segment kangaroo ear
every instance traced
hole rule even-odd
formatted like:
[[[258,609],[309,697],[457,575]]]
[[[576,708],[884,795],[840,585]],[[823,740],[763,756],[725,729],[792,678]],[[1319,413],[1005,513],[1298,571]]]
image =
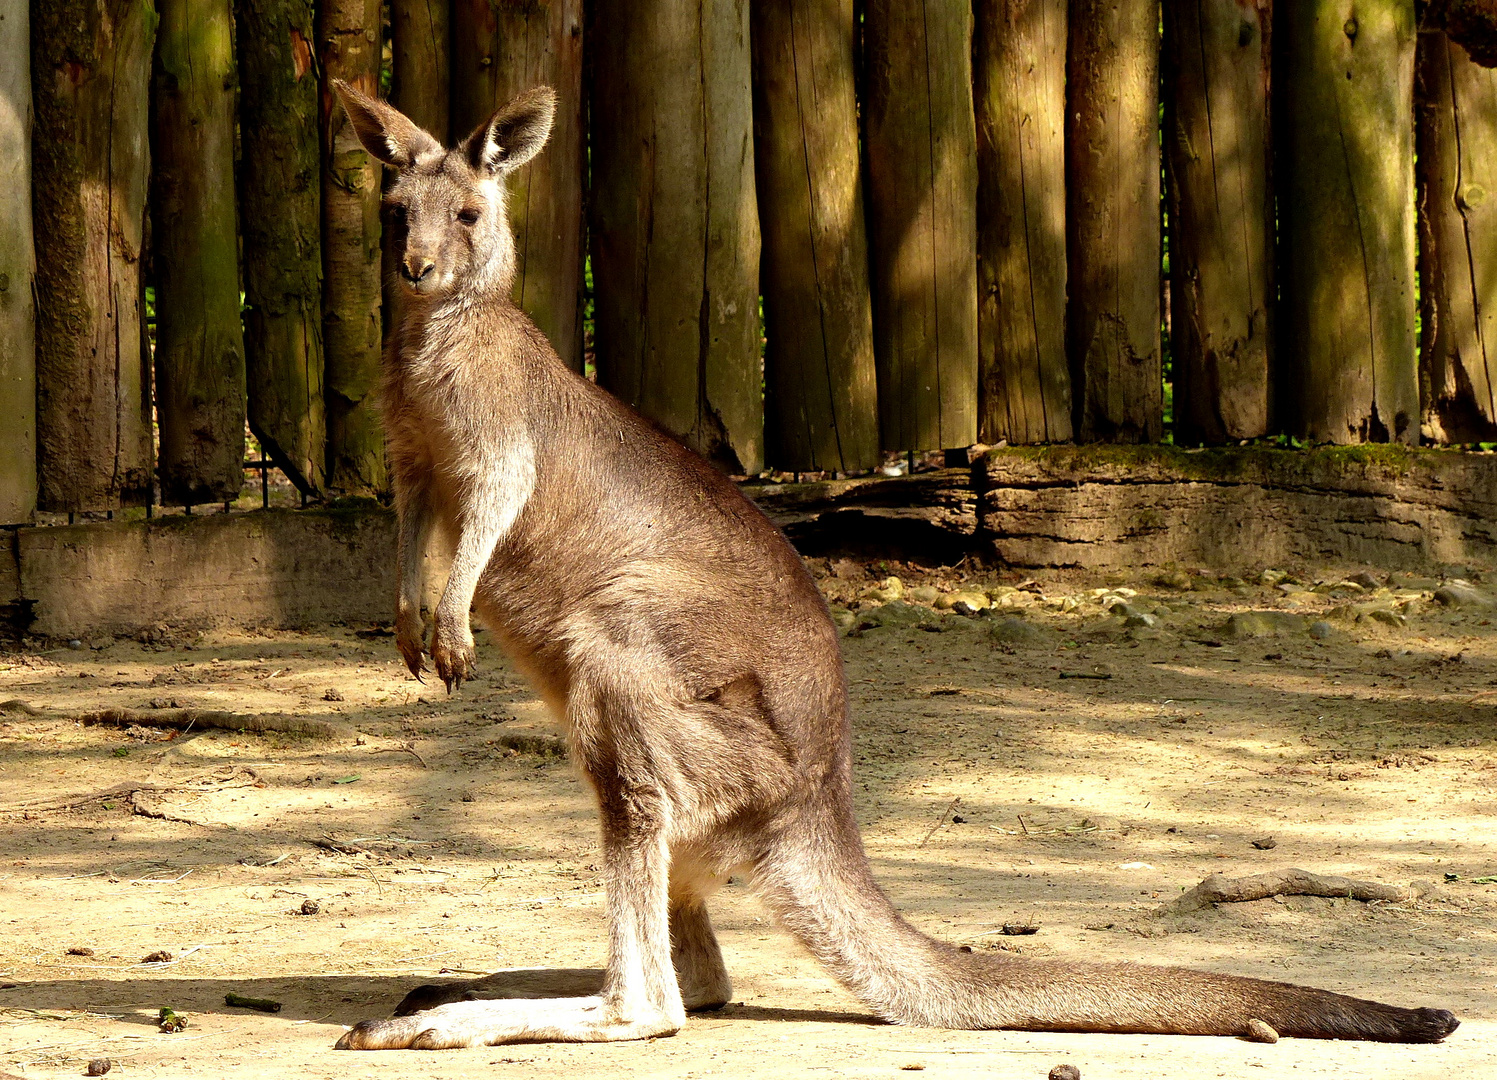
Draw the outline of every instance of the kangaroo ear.
[[[553,125],[557,94],[548,86],[539,86],[525,93],[500,109],[468,138],[463,147],[466,156],[474,170],[494,174],[518,168],[536,156],[547,141]]]
[[[382,162],[398,169],[408,168],[420,154],[443,149],[439,142],[390,105],[365,95],[340,79],[332,82],[360,142],[371,155]]]

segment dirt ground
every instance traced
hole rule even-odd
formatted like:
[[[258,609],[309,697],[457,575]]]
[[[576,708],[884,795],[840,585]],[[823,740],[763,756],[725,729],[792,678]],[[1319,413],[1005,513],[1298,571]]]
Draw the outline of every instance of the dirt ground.
[[[316,633],[158,630],[139,641],[33,642],[0,656],[0,1069],[25,1077],[79,1076],[90,1059],[111,1058],[116,1076],[203,1077],[663,1076],[988,1076],[1038,1079],[1068,1061],[1087,1079],[1264,1076],[1264,1070],[1341,1078],[1497,1076],[1497,883],[1497,769],[1497,610],[1476,571],[1436,600],[1437,580],[1367,578],[1341,585],[1350,568],[1224,578],[1040,577],[819,561],[814,565],[843,624],[856,730],[858,812],[878,876],[916,925],[953,942],[1038,956],[1181,963],[1455,1010],[1464,1024],[1443,1046],[917,1030],[878,1024],[769,920],[744,883],[731,883],[712,904],[736,996],[722,1012],[694,1017],[677,1037],[636,1044],[504,1047],[432,1053],[332,1051],[346,1024],[387,1013],[414,985],[505,969],[599,967],[604,946],[594,811],[538,701],[479,634],[482,677],[452,697],[406,678],[385,627],[332,627]],[[1392,884],[1431,883],[1421,899],[1395,904],[1289,896],[1161,918],[1158,908],[1211,873],[1244,874],[1290,867]],[[316,717],[339,725],[333,738],[80,724],[78,717],[107,706]],[[275,1014],[225,1006],[227,992],[282,1002]],[[935,614],[957,591],[985,614]],[[180,1033],[157,1029],[163,1005],[188,1017]],[[1003,935],[1004,923],[1039,925],[1031,936]]]

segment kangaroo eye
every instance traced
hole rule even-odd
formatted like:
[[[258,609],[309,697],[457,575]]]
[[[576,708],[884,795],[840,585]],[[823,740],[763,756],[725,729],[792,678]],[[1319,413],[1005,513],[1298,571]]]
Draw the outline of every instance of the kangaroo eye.
[[[457,214],[458,220],[464,224],[470,226],[475,224],[478,220],[480,215],[478,210],[474,209],[464,209]]]

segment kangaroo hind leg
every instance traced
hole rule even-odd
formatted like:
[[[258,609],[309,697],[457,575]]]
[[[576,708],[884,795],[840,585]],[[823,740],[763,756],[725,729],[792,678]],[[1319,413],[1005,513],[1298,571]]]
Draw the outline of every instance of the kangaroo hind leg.
[[[582,766],[597,790],[601,819],[609,956],[601,993],[584,997],[454,1001],[411,1015],[359,1023],[336,1044],[343,1049],[446,1048],[544,1041],[592,1042],[631,1040],[673,1034],[684,1024],[685,1012],[673,965],[669,916],[668,799],[649,767],[648,752],[633,736],[638,714],[626,696],[591,693],[575,683],[568,710],[580,735]]]
[[[693,875],[685,874],[672,867],[669,919],[672,959],[685,1008],[689,1011],[707,1011],[719,1009],[731,999],[732,987],[705,903],[704,882]]]

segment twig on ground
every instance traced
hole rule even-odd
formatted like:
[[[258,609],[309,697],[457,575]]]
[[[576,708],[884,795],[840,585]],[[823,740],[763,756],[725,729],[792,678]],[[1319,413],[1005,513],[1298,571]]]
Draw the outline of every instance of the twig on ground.
[[[960,795],[954,799],[936,819],[917,847],[923,848],[929,840],[961,802]]]
[[[428,768],[427,764],[410,743],[406,743],[396,747],[388,747],[375,749],[372,753],[404,752],[409,754],[416,759],[422,768]]]
[[[357,845],[336,840],[329,836],[318,838],[312,838],[308,842],[315,846],[334,853],[350,855],[366,854],[370,853],[366,849]]]
[[[1194,888],[1156,910],[1156,914],[1187,914],[1218,903],[1254,901],[1277,895],[1304,895],[1334,898],[1347,897],[1361,901],[1400,902],[1418,898],[1422,891],[1417,887],[1400,887],[1330,875],[1319,875],[1300,869],[1292,869],[1234,878],[1218,874],[1210,875]]]
[[[242,766],[231,766],[214,776],[194,778],[190,783],[162,786],[133,783],[122,784],[83,796],[55,803],[31,802],[0,808],[0,813],[31,812],[35,813],[71,810],[111,799],[134,799],[138,794],[156,795],[178,793],[199,793],[253,786],[261,782],[253,769]]]
[[[223,730],[256,734],[283,733],[332,740],[347,734],[340,726],[324,721],[283,714],[243,714],[217,710],[177,709],[142,711],[117,707],[90,712],[75,718],[85,726],[101,726],[124,727],[135,726],[172,728],[185,731],[190,728]]]

